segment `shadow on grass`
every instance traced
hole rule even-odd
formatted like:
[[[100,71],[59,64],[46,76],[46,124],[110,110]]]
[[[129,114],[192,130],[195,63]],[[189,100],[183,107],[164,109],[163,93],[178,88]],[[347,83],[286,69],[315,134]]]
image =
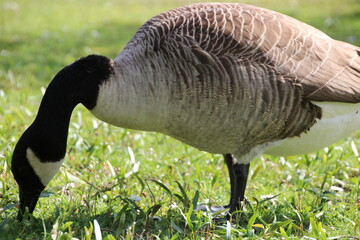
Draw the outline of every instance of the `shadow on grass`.
[[[91,217],[89,211],[86,207],[81,206],[74,211],[61,210],[61,214],[58,210],[52,216],[45,219],[36,218],[29,214],[22,222],[18,222],[15,217],[3,219],[0,223],[0,240],[21,238],[22,239],[50,239],[51,234],[59,234],[66,233],[78,238],[86,234],[86,228],[90,229],[95,220],[99,223],[103,237],[110,234],[116,237],[125,236],[129,234],[134,236],[141,236],[145,238],[150,237],[152,233],[157,234],[159,229],[162,229],[162,234],[166,236],[170,236],[174,234],[171,224],[176,224],[181,228],[185,229],[185,223],[180,215],[174,215],[171,220],[158,217],[154,217],[155,212],[153,210],[155,206],[158,211],[161,207],[161,204],[154,205],[145,211],[134,202],[130,200],[125,200],[121,206],[119,211],[115,211],[113,207],[110,207],[106,210]],[[71,226],[75,230],[71,230],[67,226]],[[172,214],[168,212],[167,214]]]

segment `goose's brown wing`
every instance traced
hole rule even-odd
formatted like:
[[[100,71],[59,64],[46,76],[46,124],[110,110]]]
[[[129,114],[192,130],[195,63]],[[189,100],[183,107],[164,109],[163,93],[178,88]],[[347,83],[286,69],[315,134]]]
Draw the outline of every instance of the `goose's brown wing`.
[[[285,15],[269,10],[247,5],[237,4],[208,3],[206,4],[196,4],[175,9],[156,16],[143,26],[129,43],[127,50],[142,44],[144,48],[152,47],[155,51],[160,48],[169,35],[175,34],[192,38],[204,52],[210,53],[219,57],[224,55],[259,63],[272,67],[286,79],[302,86],[304,97],[310,100],[349,102],[360,102],[360,48],[346,43],[334,40],[315,28]]]

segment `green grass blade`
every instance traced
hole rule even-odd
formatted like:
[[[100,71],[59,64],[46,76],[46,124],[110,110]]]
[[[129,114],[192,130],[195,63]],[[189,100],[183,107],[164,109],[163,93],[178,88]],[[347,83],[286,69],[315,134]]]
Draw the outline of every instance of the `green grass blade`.
[[[183,203],[187,209],[189,207],[190,201],[188,196],[182,185],[177,181],[175,181],[177,184],[181,192],[182,197],[183,201]]]
[[[161,182],[154,179],[149,179],[158,185],[163,189],[172,197],[173,195],[169,188],[164,184]]]

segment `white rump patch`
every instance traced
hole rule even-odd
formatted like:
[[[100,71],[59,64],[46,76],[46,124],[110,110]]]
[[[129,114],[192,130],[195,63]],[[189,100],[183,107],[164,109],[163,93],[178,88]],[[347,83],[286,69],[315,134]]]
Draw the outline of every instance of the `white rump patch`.
[[[29,148],[27,148],[26,155],[27,158],[29,163],[37,175],[44,186],[46,186],[58,171],[64,160],[65,159],[60,159],[59,161],[53,162],[41,162],[40,160],[33,151]]]
[[[312,101],[312,103],[322,108],[322,118],[313,125],[308,132],[302,134],[298,137],[288,138],[277,142],[270,148],[266,149],[265,153],[271,155],[284,156],[304,154],[310,152],[316,151],[332,144],[349,135],[360,128],[360,103],[325,102],[320,102]]]

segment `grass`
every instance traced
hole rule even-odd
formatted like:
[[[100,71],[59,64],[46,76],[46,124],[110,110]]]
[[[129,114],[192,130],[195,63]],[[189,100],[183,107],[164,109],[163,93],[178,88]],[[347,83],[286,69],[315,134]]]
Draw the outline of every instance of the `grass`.
[[[84,55],[98,53],[112,57],[116,56],[141,24],[155,14],[191,2],[166,0],[146,1],[112,1],[90,0],[37,1],[19,0],[15,1],[0,1],[0,239],[101,239],[164,239],[235,239],[239,238],[258,239],[264,238],[353,239],[360,236],[360,210],[359,169],[360,163],[357,147],[360,143],[360,133],[355,133],[350,137],[316,153],[285,158],[263,156],[253,161],[246,194],[248,201],[239,221],[218,223],[214,222],[211,215],[193,211],[195,205],[201,202],[209,202],[215,205],[226,204],[229,197],[229,186],[226,168],[221,156],[201,152],[163,135],[116,128],[97,120],[81,106],[75,109],[70,127],[67,158],[61,170],[51,182],[42,196],[33,217],[20,223],[16,221],[17,187],[10,171],[12,151],[17,140],[34,118],[44,89],[55,74],[65,65]],[[356,0],[339,1],[333,0],[275,1],[255,0],[246,2],[283,12],[308,23],[324,31],[334,38],[360,45],[360,3]]]

